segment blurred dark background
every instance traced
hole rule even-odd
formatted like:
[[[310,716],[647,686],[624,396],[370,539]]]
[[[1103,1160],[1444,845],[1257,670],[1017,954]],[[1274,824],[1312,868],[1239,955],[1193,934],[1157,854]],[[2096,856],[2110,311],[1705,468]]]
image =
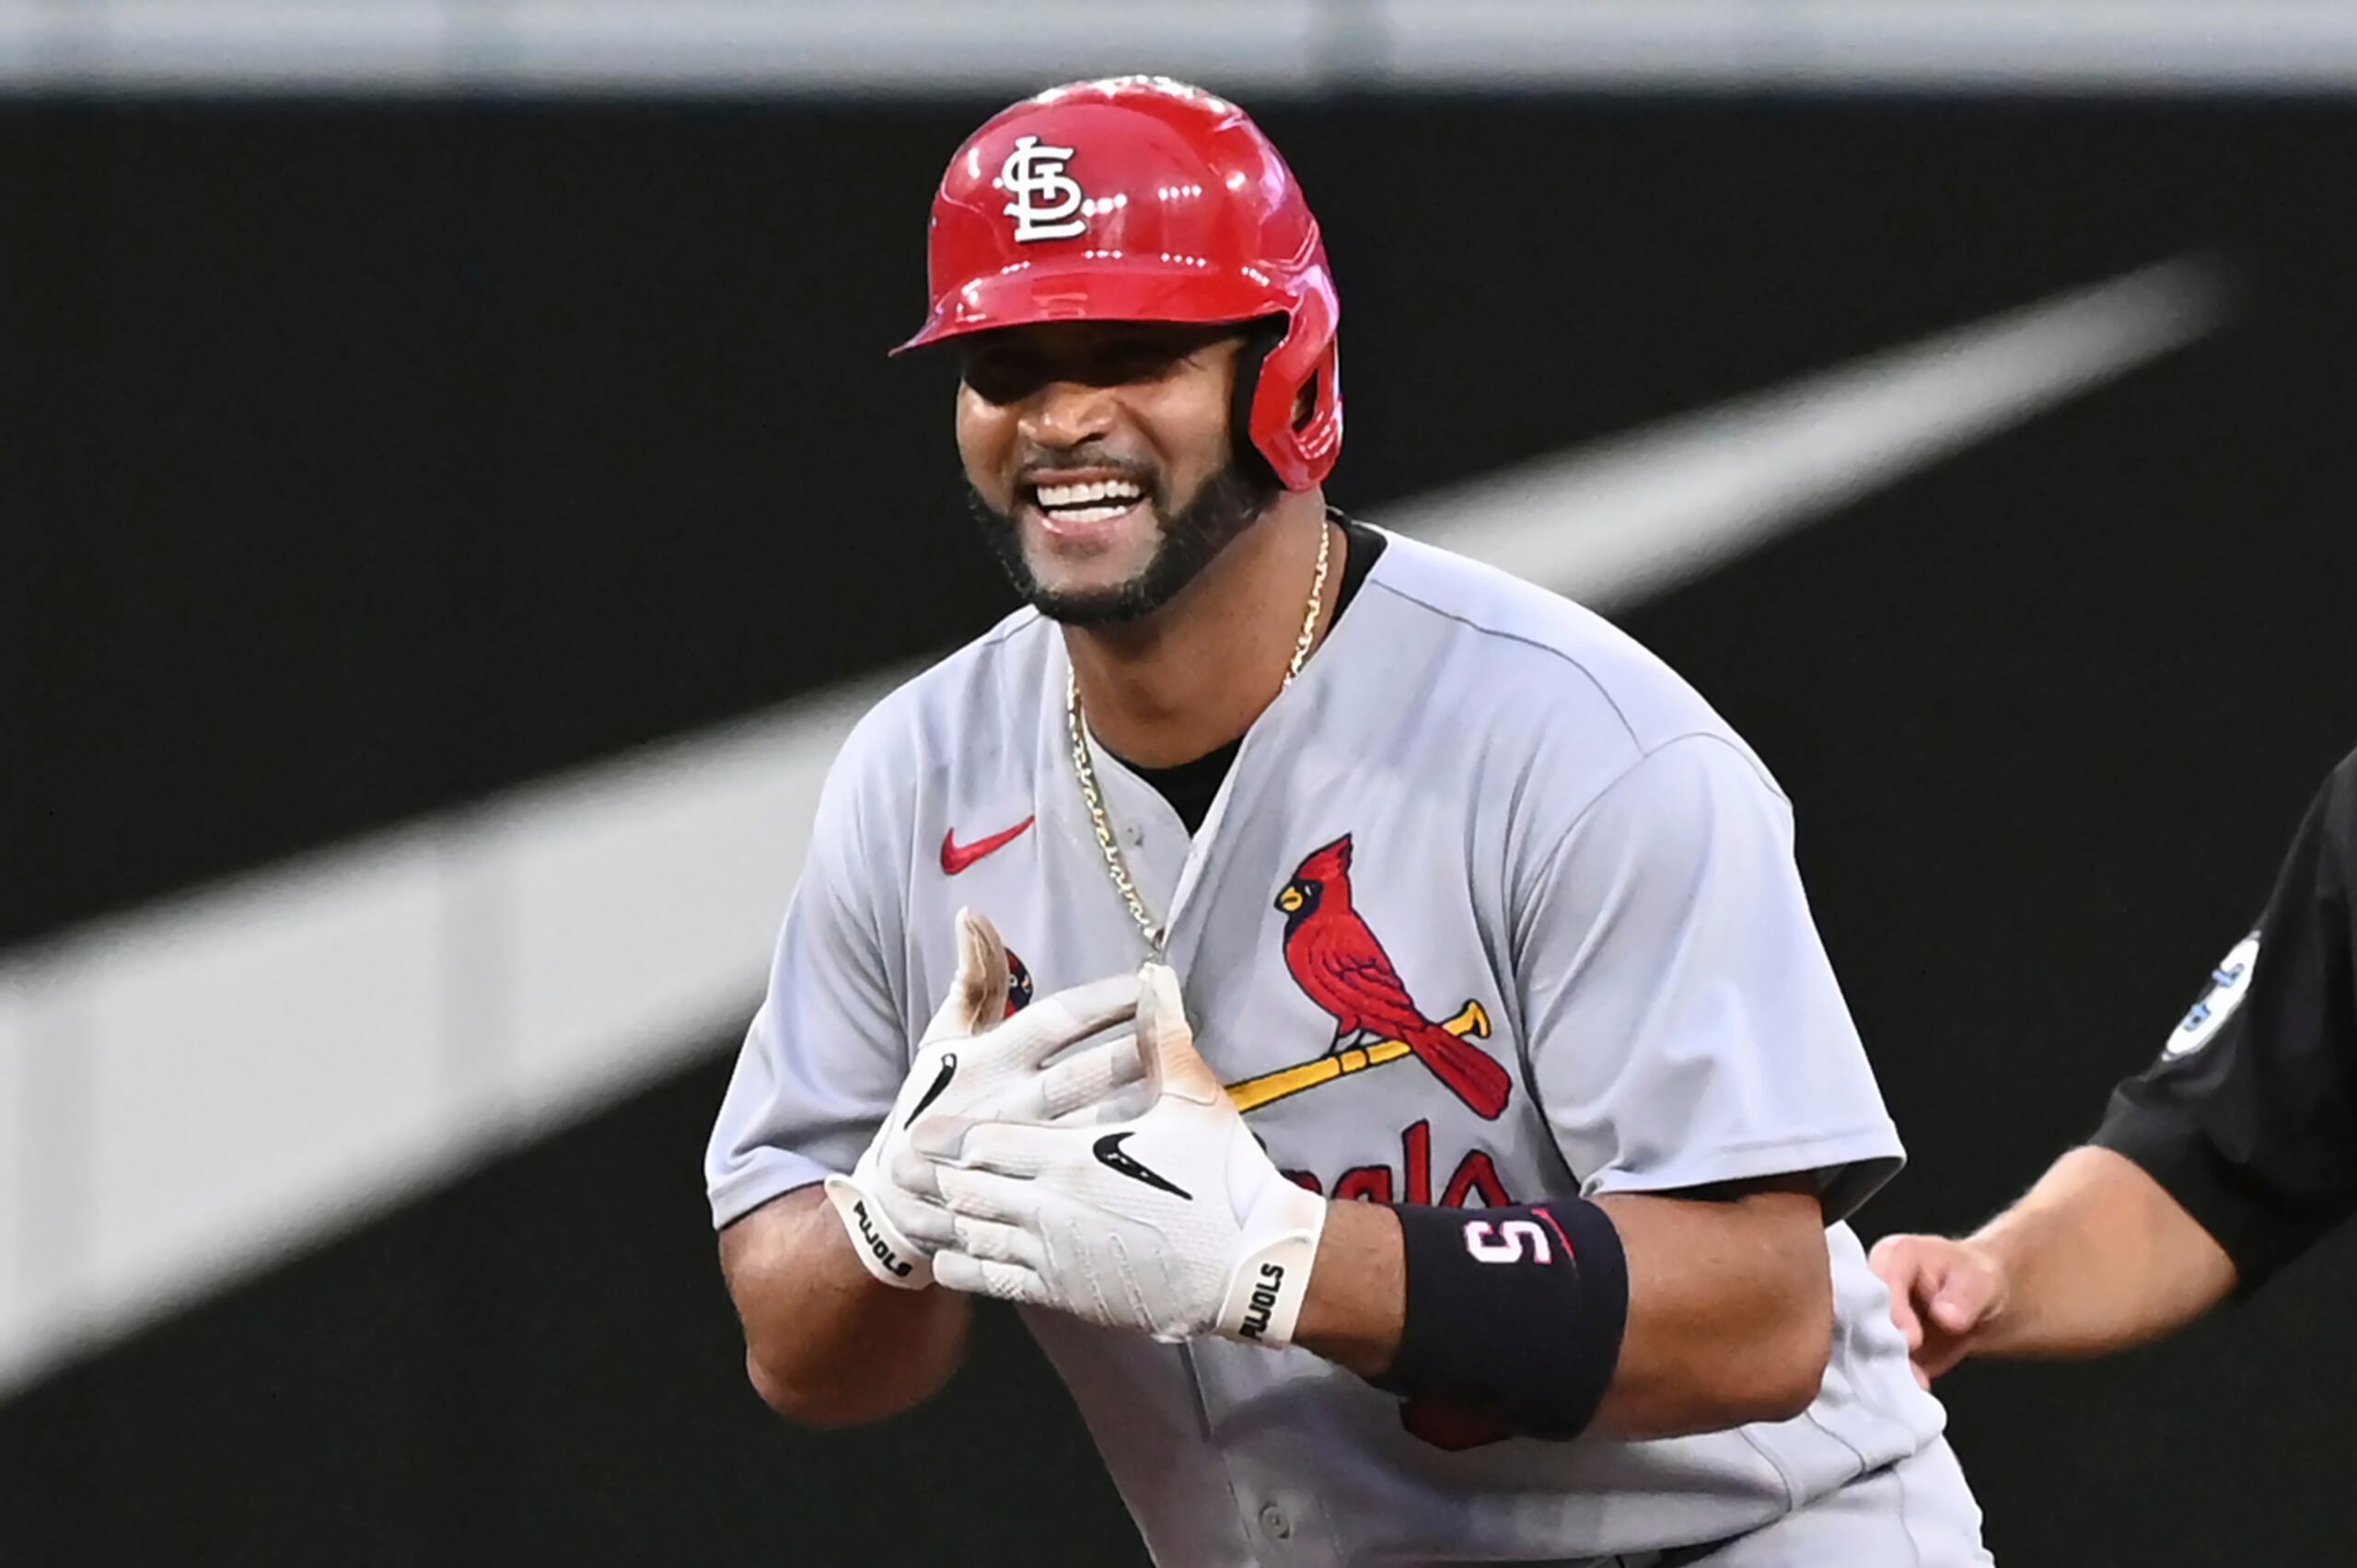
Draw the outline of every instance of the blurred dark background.
[[[1007,95],[506,101],[56,95],[0,100],[0,528],[1,947],[771,705],[971,636],[1009,604],[959,510],[943,367],[883,360],[921,309],[924,203],[947,152]],[[1245,99],[1296,167],[1324,222],[1344,296],[1351,438],[1330,494],[1379,523],[1387,505],[2170,257],[2199,252],[2232,285],[2225,324],[2197,344],[1618,615],[1753,739],[1799,806],[1804,873],[1913,1163],[1861,1216],[1861,1232],[1970,1226],[2095,1123],[2110,1081],[2147,1059],[2257,906],[2310,790],[2357,737],[2350,329],[2357,320],[2357,100],[2329,96],[1761,92]],[[1063,1393],[1011,1322],[994,1320],[947,1396],[882,1429],[814,1435],[776,1423],[748,1390],[703,1210],[698,1162],[735,1040],[702,1041],[685,1070],[122,1338],[51,1365],[0,1403],[0,1562],[1143,1562]],[[2357,1562],[2357,1527],[2334,1493],[2357,1437],[2357,1354],[2340,1323],[2357,1258],[2339,1244],[2177,1342],[2098,1366],[1970,1367],[1942,1387],[2002,1563]],[[29,1209],[78,1203],[17,1163]]]

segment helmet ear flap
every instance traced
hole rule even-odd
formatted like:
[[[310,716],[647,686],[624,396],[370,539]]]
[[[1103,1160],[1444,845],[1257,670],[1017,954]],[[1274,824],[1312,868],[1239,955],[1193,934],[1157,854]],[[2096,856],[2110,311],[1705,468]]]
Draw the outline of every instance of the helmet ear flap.
[[[1239,356],[1231,401],[1230,425],[1234,461],[1256,485],[1283,489],[1283,482],[1262,445],[1254,415],[1262,377],[1269,357],[1285,337],[1290,323],[1284,316],[1272,316],[1249,323]]]
[[[1341,377],[1334,346],[1334,308],[1327,297],[1309,293],[1291,316],[1274,316],[1253,323],[1235,385],[1234,427],[1246,437],[1234,445],[1252,451],[1246,466],[1286,491],[1306,491],[1334,470],[1334,459],[1341,451]]]
[[[1321,483],[1332,469],[1341,447],[1341,430],[1335,311],[1330,293],[1307,291],[1289,317],[1277,319],[1278,334],[1272,346],[1260,356],[1253,379],[1252,405],[1244,424],[1254,447],[1283,488],[1302,492]]]

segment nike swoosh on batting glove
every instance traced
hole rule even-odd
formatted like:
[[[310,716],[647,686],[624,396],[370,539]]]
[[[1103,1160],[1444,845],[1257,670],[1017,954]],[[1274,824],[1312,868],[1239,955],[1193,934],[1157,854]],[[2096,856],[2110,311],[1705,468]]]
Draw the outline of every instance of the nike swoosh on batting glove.
[[[823,1185],[861,1260],[878,1281],[899,1288],[923,1289],[934,1280],[932,1253],[951,1236],[937,1207],[930,1208],[932,1165],[908,1150],[909,1131],[921,1118],[952,1131],[977,1118],[1015,1122],[1047,1122],[1087,1113],[1144,1079],[1146,1072],[1134,1038],[1126,1034],[1059,1058],[1068,1047],[1132,1018],[1140,988],[1136,975],[1122,975],[1041,997],[1011,1017],[1004,1016],[1009,980],[1004,944],[987,918],[962,909],[958,915],[959,963],[949,994],[928,1025],[895,1104],[849,1175],[830,1175]],[[917,1191],[903,1185],[910,1177],[923,1184]]]
[[[1062,1126],[971,1125],[954,1142],[955,1158],[939,1165],[935,1175],[955,1238],[935,1257],[935,1278],[950,1288],[1062,1310],[1104,1326],[1139,1330],[1167,1342],[1211,1332],[1274,1348],[1291,1342],[1327,1213],[1325,1201],[1280,1174],[1194,1047],[1173,970],[1151,963],[1144,968],[1135,1023],[1155,1097],[1150,1109],[1130,1121]],[[935,1138],[921,1117],[915,1146],[950,1150],[952,1141]]]

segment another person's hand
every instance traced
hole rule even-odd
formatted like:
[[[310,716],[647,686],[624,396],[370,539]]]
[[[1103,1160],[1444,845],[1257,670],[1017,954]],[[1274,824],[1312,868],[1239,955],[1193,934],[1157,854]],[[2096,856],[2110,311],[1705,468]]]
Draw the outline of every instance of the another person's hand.
[[[1926,1235],[1897,1235],[1882,1238],[1872,1250],[1869,1263],[1889,1290],[1893,1320],[1906,1338],[1916,1379],[1924,1387],[1977,1351],[2004,1310],[2009,1286],[2002,1264],[1987,1250],[1969,1242]]]

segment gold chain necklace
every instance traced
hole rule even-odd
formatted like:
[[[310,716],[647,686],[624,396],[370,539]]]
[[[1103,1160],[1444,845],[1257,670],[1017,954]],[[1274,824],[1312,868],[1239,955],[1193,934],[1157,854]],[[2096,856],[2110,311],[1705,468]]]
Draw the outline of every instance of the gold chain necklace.
[[[1164,950],[1167,934],[1148,911],[1126,866],[1096,781],[1080,710],[1076,669],[1067,667],[1067,726],[1074,768],[1109,875],[1154,954],[1159,956]],[[1332,528],[1323,520],[1314,577],[1305,611],[1303,624],[1281,686],[1281,692],[1300,674],[1314,642],[1328,575]]]

